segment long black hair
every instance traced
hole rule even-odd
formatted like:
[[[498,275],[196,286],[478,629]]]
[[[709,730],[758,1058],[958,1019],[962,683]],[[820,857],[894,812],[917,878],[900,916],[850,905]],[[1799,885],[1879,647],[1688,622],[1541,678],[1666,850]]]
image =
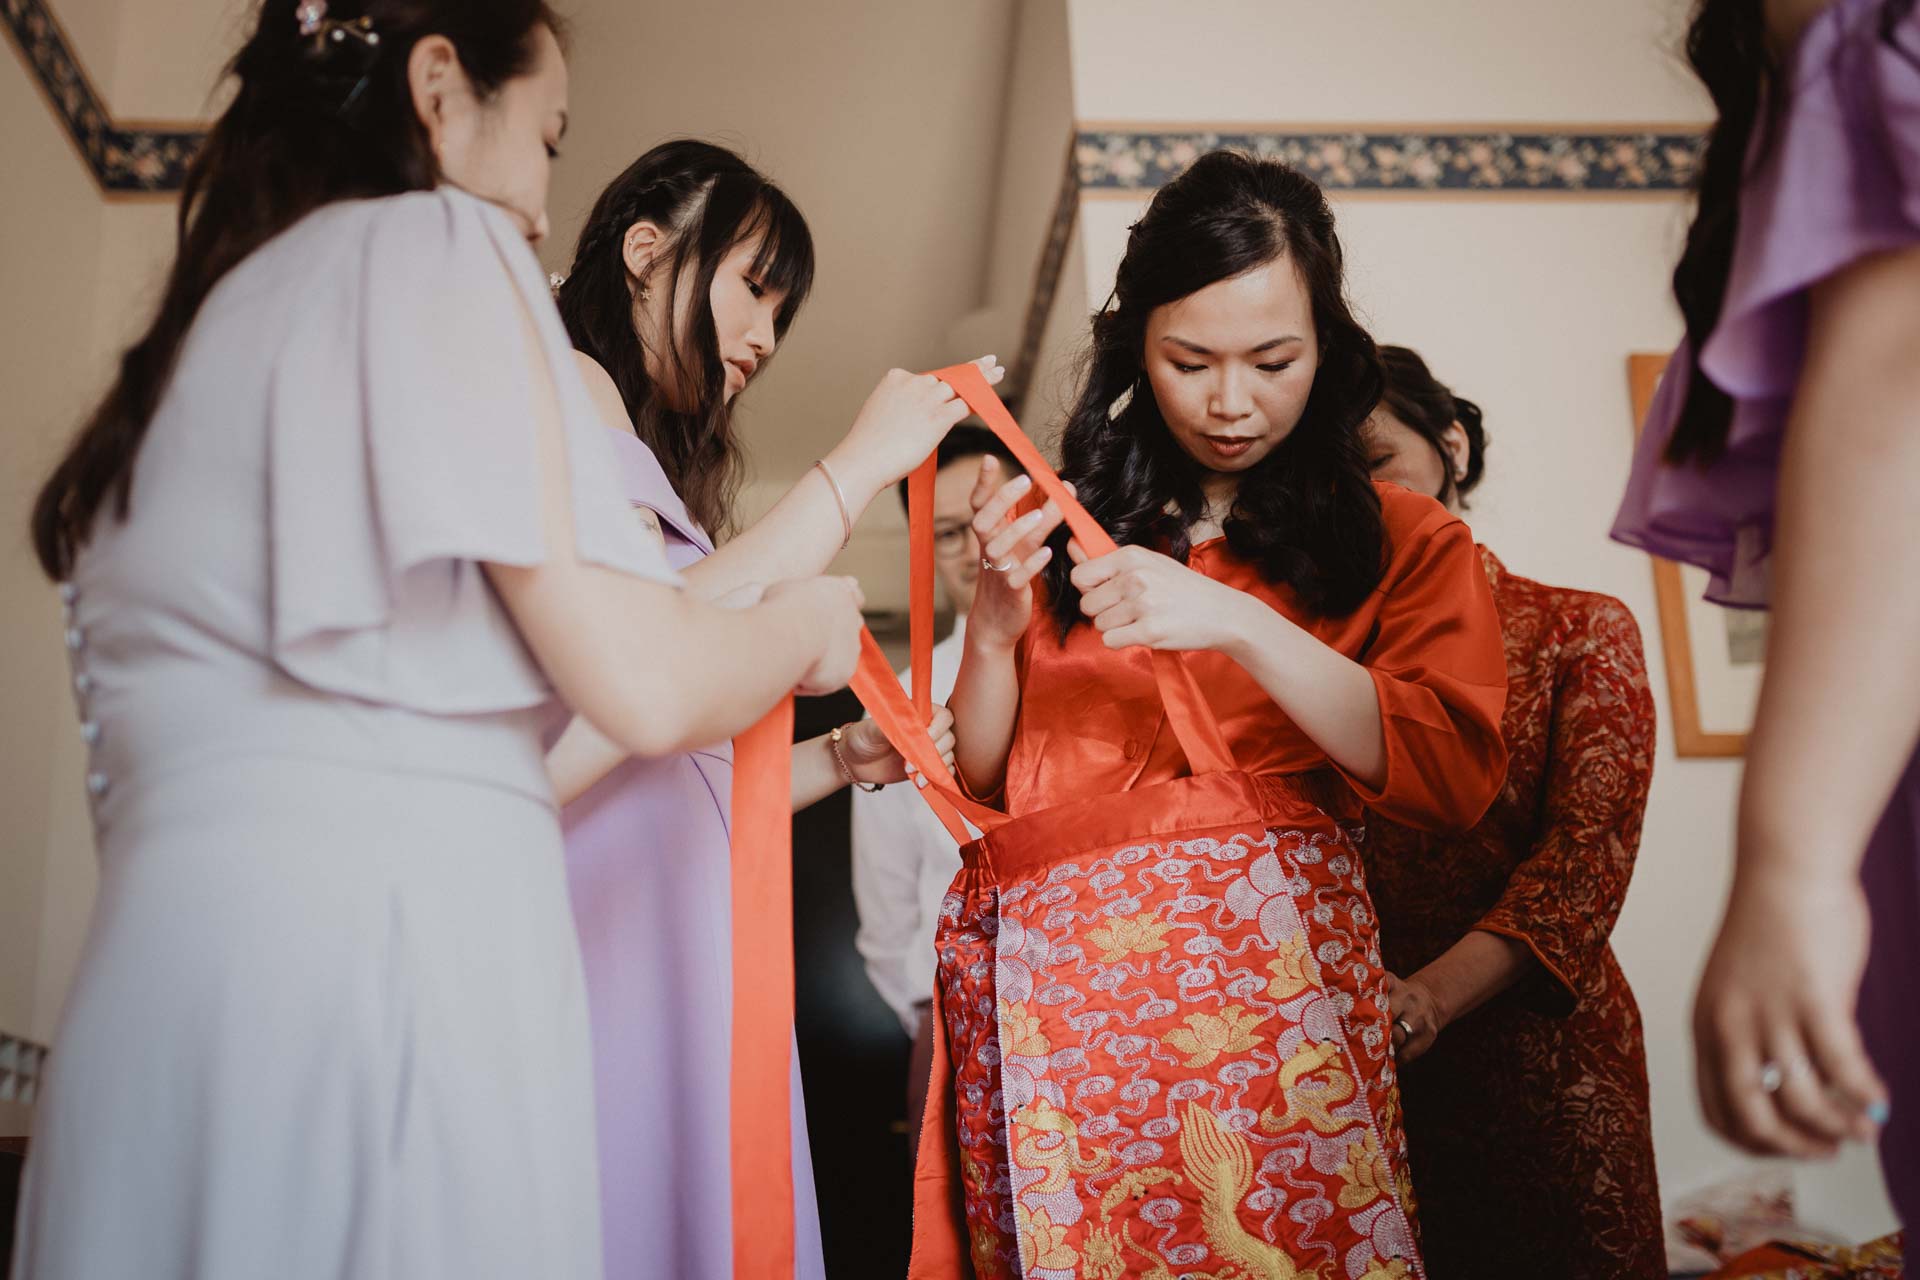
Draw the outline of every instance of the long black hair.
[[[1085,383],[1063,431],[1063,472],[1090,513],[1121,543],[1159,545],[1183,561],[1190,550],[1189,529],[1206,511],[1201,468],[1175,442],[1154,398],[1143,361],[1147,321],[1152,310],[1284,258],[1293,264],[1308,291],[1321,361],[1300,421],[1270,455],[1244,473],[1224,530],[1229,548],[1290,588],[1315,613],[1336,616],[1352,612],[1378,584],[1384,570],[1386,534],[1359,432],[1381,395],[1382,377],[1373,339],[1354,317],[1345,294],[1343,254],[1326,197],[1312,180],[1284,163],[1218,150],[1202,157],[1159,192],[1131,231],[1109,306],[1094,317]],[[1063,634],[1080,616],[1063,545],[1044,570],[1052,608]]]
[[[1433,496],[1447,504],[1459,497],[1461,504],[1483,477],[1487,439],[1480,406],[1456,394],[1433,374],[1421,355],[1406,347],[1382,344],[1379,350],[1385,385],[1380,405],[1426,441],[1442,459],[1444,477],[1441,492]],[[1465,475],[1456,480],[1451,459],[1444,442],[1445,431],[1457,422],[1469,443]]]
[[[1733,399],[1700,368],[1700,357],[1720,318],[1738,236],[1740,195],[1751,166],[1768,153],[1791,86],[1770,45],[1763,6],[1755,0],[1699,0],[1684,44],[1687,60],[1714,102],[1718,119],[1710,133],[1696,182],[1696,211],[1673,277],[1673,292],[1683,316],[1692,356],[1688,388],[1665,454],[1668,462],[1708,464],[1723,455],[1732,423]],[[1882,38],[1898,48],[1897,24],[1913,10],[1915,0],[1884,0],[1879,24]]]
[[[719,264],[740,244],[758,242],[752,271],[755,281],[784,295],[775,320],[776,338],[783,337],[811,289],[815,264],[813,240],[805,220],[787,194],[730,150],[698,140],[680,139],[652,147],[600,194],[579,237],[570,270],[556,296],[573,345],[605,367],[618,389],[636,434],[651,448],[692,516],[717,537],[733,528],[733,505],[742,477],[741,445],[733,429],[710,299],[711,284]],[[647,273],[669,289],[687,288],[688,320],[684,334],[669,322],[654,355],[689,402],[677,408],[658,392],[636,326],[636,291],[646,285],[627,268],[623,246],[628,230],[641,220],[654,222],[666,236],[665,250]],[[678,299],[668,298],[668,316],[678,315]]]
[[[204,299],[225,274],[260,246],[327,202],[433,188],[441,174],[427,135],[415,111],[408,76],[408,58],[419,39],[438,34],[450,40],[475,90],[485,98],[529,70],[535,55],[534,31],[543,24],[558,35],[562,27],[545,0],[332,0],[327,12],[336,22],[367,24],[337,39],[303,37],[292,0],[262,0],[252,34],[226,69],[239,86],[189,169],[180,196],[174,261],[156,314],[144,333],[122,356],[116,378],[39,494],[30,521],[35,552],[47,575],[64,579],[108,501],[121,519],[129,510],[134,466],[149,423],[170,381],[178,353]]]

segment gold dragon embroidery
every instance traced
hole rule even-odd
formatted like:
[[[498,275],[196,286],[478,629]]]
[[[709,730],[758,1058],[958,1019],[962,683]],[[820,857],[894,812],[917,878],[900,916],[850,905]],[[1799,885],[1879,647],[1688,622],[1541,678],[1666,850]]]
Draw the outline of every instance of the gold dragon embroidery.
[[[1187,1173],[1201,1192],[1202,1225],[1214,1252],[1237,1269],[1234,1274],[1247,1280],[1320,1280],[1323,1274],[1319,1266],[1303,1270],[1279,1247],[1252,1235],[1239,1220],[1239,1205],[1252,1187],[1255,1163],[1251,1145],[1245,1137],[1226,1128],[1205,1107],[1193,1102],[1187,1109],[1179,1141]]]

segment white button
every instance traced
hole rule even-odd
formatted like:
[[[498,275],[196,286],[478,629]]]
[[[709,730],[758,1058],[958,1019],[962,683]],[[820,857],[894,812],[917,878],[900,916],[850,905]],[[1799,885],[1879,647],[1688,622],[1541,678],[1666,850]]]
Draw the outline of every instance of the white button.
[[[89,774],[86,781],[87,789],[92,796],[97,799],[105,795],[111,783],[104,773],[95,772]]]
[[[89,694],[93,687],[94,683],[93,679],[89,673],[83,671],[78,673],[74,676],[73,685],[76,693],[84,697]]]
[[[76,587],[71,582],[62,582],[59,587],[59,594],[63,602],[70,605],[77,599],[78,592]]]
[[[86,745],[93,746],[98,742],[101,730],[97,722],[89,720],[82,723],[80,727],[81,736]]]
[[[78,651],[84,647],[85,641],[84,633],[77,627],[69,627],[65,634],[65,643],[70,650]]]

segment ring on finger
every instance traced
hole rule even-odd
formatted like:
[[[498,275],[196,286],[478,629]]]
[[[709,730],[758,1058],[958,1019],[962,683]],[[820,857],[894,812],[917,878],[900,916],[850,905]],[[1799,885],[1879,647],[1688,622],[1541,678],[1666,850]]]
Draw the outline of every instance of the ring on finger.
[[[1770,1094],[1777,1093],[1782,1089],[1810,1079],[1814,1074],[1811,1064],[1805,1057],[1791,1054],[1781,1059],[1767,1061],[1762,1065],[1760,1082],[1764,1091]]]
[[[1006,564],[998,564],[983,556],[981,561],[983,568],[998,573],[1007,573],[1017,566],[1017,562],[1011,561]]]
[[[1415,1034],[1415,1030],[1412,1024],[1408,1020],[1403,1017],[1394,1018],[1394,1026],[1403,1032],[1406,1038],[1410,1040]]]

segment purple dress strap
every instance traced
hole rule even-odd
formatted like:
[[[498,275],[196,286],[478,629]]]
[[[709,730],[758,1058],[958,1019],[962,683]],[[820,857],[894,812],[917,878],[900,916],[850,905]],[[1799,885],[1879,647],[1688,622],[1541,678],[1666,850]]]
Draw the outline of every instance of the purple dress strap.
[[[1612,536],[1658,555],[1702,566],[1713,576],[1707,598],[1730,605],[1765,605],[1778,467],[1787,416],[1802,373],[1811,287],[1867,256],[1920,244],[1920,5],[1889,25],[1887,0],[1835,0],[1808,25],[1792,60],[1790,97],[1769,151],[1751,169],[1741,201],[1738,239],[1721,320],[1702,351],[1701,366],[1735,401],[1727,454],[1706,468],[1666,466],[1662,460],[1690,377],[1690,348],[1682,344],[1652,404]],[[1920,1030],[1913,1019],[1912,983],[1920,968],[1920,755],[1908,767],[1866,851],[1862,873],[1872,913],[1871,951],[1859,1006],[1860,1025],[1872,1058],[1893,1092],[1892,1117],[1881,1138],[1882,1165],[1894,1204],[1907,1228],[1920,1227]]]
[[[606,1280],[672,1276],[679,1280],[724,1280],[732,1276],[729,1099],[731,960],[730,805],[733,748],[724,743],[664,759],[629,760],[566,808],[563,816],[569,884],[585,967],[593,1040]],[[660,516],[669,564],[682,571],[714,549],[644,442],[625,434],[615,437],[622,483],[629,501]],[[797,1280],[815,1280],[825,1275],[797,1055],[791,1061]]]

